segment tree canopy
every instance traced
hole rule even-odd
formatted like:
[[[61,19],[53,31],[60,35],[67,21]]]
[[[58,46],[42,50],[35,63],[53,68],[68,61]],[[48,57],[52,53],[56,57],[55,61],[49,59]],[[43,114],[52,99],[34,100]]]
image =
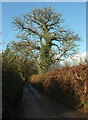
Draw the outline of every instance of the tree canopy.
[[[24,42],[16,42],[13,41],[12,43],[8,44],[6,49],[2,54],[2,62],[4,63],[3,66],[3,71],[7,70],[5,69],[9,70],[9,68],[12,68],[14,73],[15,71],[18,72],[18,73],[20,76],[22,80],[26,80],[26,79],[31,77],[31,75],[36,74],[38,72],[37,67],[35,64],[35,62],[30,58],[28,53],[26,53],[26,48],[24,52]],[[23,47],[22,44],[22,43],[23,43]]]
[[[32,54],[34,54],[34,58],[37,62],[37,63],[40,67],[43,72],[46,72],[51,64],[54,63],[55,63],[56,60],[60,61],[69,56],[71,56],[77,53],[78,49],[78,46],[77,41],[81,40],[80,39],[78,34],[76,34],[68,28],[64,27],[63,25],[64,19],[63,19],[61,14],[60,13],[56,13],[55,10],[54,10],[49,6],[50,7],[45,7],[41,9],[40,8],[36,8],[30,12],[25,14],[21,17],[13,17],[13,19],[12,23],[17,31],[19,31],[18,35],[17,33],[17,38],[19,38],[25,42],[26,48],[28,45],[28,49],[26,50],[30,49]],[[59,57],[54,57],[57,56]],[[29,53],[30,55],[30,52]]]

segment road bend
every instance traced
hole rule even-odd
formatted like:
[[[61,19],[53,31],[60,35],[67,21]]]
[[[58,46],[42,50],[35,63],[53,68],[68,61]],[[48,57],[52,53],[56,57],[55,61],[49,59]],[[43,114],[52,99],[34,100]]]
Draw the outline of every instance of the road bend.
[[[48,95],[42,93],[34,88],[27,82],[26,82],[23,89],[23,96],[22,103],[19,108],[18,112],[16,116],[18,118],[84,118],[87,116],[84,114],[80,114],[79,112],[72,110],[73,109],[59,102],[53,98],[48,96]]]

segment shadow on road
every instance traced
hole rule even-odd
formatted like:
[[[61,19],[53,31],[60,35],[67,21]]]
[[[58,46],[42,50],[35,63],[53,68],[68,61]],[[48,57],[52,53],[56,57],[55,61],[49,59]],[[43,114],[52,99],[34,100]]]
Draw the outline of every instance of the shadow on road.
[[[23,89],[23,98],[22,103],[19,109],[18,113],[16,117],[19,118],[85,118],[86,116],[85,114],[81,114],[75,111],[61,103],[57,102],[55,99],[48,96],[40,92],[34,88],[27,82],[26,82]]]

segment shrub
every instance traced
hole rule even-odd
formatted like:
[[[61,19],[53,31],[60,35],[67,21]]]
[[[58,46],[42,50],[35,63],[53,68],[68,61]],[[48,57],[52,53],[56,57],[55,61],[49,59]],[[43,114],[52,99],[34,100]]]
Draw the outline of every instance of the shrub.
[[[88,112],[87,110],[88,100],[87,96],[88,96],[87,86],[88,76],[87,77],[88,73],[88,67],[86,65],[80,64],[81,65],[70,67],[62,67],[61,69],[57,70],[56,70],[53,72],[48,72],[44,74],[40,75],[39,74],[35,76],[31,79],[31,83],[36,86],[37,86],[41,84],[41,85],[46,93],[53,96],[57,99],[64,102],[65,103],[79,110],[83,110]]]
[[[23,82],[21,77],[20,77],[17,66],[14,61],[14,56],[10,58],[7,59],[7,58],[6,54],[3,54],[2,59],[2,109],[3,107],[2,112],[2,117],[4,118],[11,117],[16,111],[18,104],[18,103],[21,99],[22,93]]]

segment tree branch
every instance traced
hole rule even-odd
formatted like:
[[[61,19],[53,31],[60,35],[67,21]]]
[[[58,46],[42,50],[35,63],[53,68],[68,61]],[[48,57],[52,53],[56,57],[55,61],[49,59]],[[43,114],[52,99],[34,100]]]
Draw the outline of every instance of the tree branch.
[[[62,51],[64,50],[60,49],[58,45],[54,43],[51,44],[55,46],[59,49],[58,50]]]

